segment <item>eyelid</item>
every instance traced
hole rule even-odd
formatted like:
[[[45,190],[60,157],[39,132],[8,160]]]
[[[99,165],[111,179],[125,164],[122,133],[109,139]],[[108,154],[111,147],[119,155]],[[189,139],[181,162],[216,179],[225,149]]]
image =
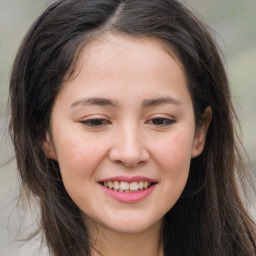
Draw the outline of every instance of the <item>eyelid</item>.
[[[167,123],[165,124],[159,124],[159,125],[151,123],[152,125],[160,127],[164,127],[169,126],[175,123],[176,123],[176,119],[170,116],[163,115],[159,114],[160,115],[155,115],[150,117],[150,118],[147,119],[146,123],[148,124],[154,120],[160,119],[159,120],[167,121]]]
[[[81,123],[85,126],[88,127],[95,128],[99,128],[105,126],[112,123],[111,122],[108,118],[107,119],[104,115],[104,117],[95,115],[91,116],[89,116],[79,121]],[[104,122],[101,124],[93,124],[93,122],[98,122],[96,121],[100,122]]]
[[[82,120],[81,123],[87,123],[95,121],[101,121],[107,123],[105,122],[109,123],[111,122],[107,120],[102,118],[92,118],[94,119],[90,119]]]
[[[146,119],[150,120],[160,118],[174,120],[175,120],[177,119],[173,116],[168,114],[164,114],[158,113],[160,114],[153,114],[151,115]]]

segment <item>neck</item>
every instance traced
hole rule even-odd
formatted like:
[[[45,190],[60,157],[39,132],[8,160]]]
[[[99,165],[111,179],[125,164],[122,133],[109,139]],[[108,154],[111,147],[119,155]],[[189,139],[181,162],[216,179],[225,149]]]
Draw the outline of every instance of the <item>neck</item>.
[[[161,222],[160,222],[146,230],[139,233],[128,233],[116,232],[105,227],[100,226],[94,227],[93,231],[90,226],[89,224],[88,230],[93,244],[93,248],[91,251],[91,256],[132,256],[164,256],[163,249],[163,245],[161,237]]]

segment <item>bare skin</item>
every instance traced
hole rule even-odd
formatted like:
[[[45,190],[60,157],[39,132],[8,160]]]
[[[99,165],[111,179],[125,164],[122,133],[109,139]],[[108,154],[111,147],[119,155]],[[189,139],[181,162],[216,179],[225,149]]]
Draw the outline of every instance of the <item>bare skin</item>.
[[[94,246],[92,256],[163,256],[163,245],[161,239],[161,229],[163,217],[173,206],[179,198],[186,184],[188,176],[191,159],[200,155],[203,150],[207,129],[211,119],[211,110],[207,109],[201,123],[196,128],[192,102],[182,65],[174,53],[170,55],[158,41],[150,39],[138,39],[109,34],[102,39],[95,41],[85,48],[80,60],[77,75],[64,85],[55,102],[52,113],[51,126],[53,142],[48,139],[45,143],[44,147],[46,155],[58,162],[63,182],[68,194],[80,209],[89,233],[90,240]],[[146,197],[133,202],[116,199],[113,193],[126,193],[122,190],[114,192],[101,181],[115,179],[118,175],[124,178],[120,182],[138,177],[138,182],[144,179],[153,180],[152,190]]]
[[[97,234],[96,228],[89,225],[95,225],[87,219],[87,226],[89,226],[89,230],[95,230],[94,234],[90,236],[95,238],[90,240],[96,246],[91,251],[92,256],[120,256],[118,255],[127,256],[131,255],[136,256],[164,256],[162,240],[161,239],[161,222],[154,225],[150,230],[146,230],[138,234],[118,234],[107,228],[103,229]]]

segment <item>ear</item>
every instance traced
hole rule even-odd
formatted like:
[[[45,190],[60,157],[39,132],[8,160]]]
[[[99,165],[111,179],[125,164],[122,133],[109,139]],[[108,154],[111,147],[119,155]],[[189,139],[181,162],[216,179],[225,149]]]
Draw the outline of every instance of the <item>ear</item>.
[[[194,158],[200,155],[202,152],[204,148],[207,133],[212,117],[212,111],[210,107],[207,107],[204,112],[200,121],[196,129],[195,134],[192,151],[191,158]]]
[[[45,142],[43,144],[43,150],[47,158],[54,160],[57,160],[56,153],[52,140],[50,138],[49,132],[48,134],[47,132]]]

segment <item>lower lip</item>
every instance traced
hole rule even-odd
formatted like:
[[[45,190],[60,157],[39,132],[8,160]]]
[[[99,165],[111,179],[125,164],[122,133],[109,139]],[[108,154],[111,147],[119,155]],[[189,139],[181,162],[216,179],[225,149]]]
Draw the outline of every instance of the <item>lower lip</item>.
[[[148,188],[138,192],[124,193],[126,192],[119,192],[108,188],[100,184],[105,193],[117,200],[126,203],[131,203],[138,202],[149,196],[150,194],[154,189],[156,185],[157,184],[154,184]]]

